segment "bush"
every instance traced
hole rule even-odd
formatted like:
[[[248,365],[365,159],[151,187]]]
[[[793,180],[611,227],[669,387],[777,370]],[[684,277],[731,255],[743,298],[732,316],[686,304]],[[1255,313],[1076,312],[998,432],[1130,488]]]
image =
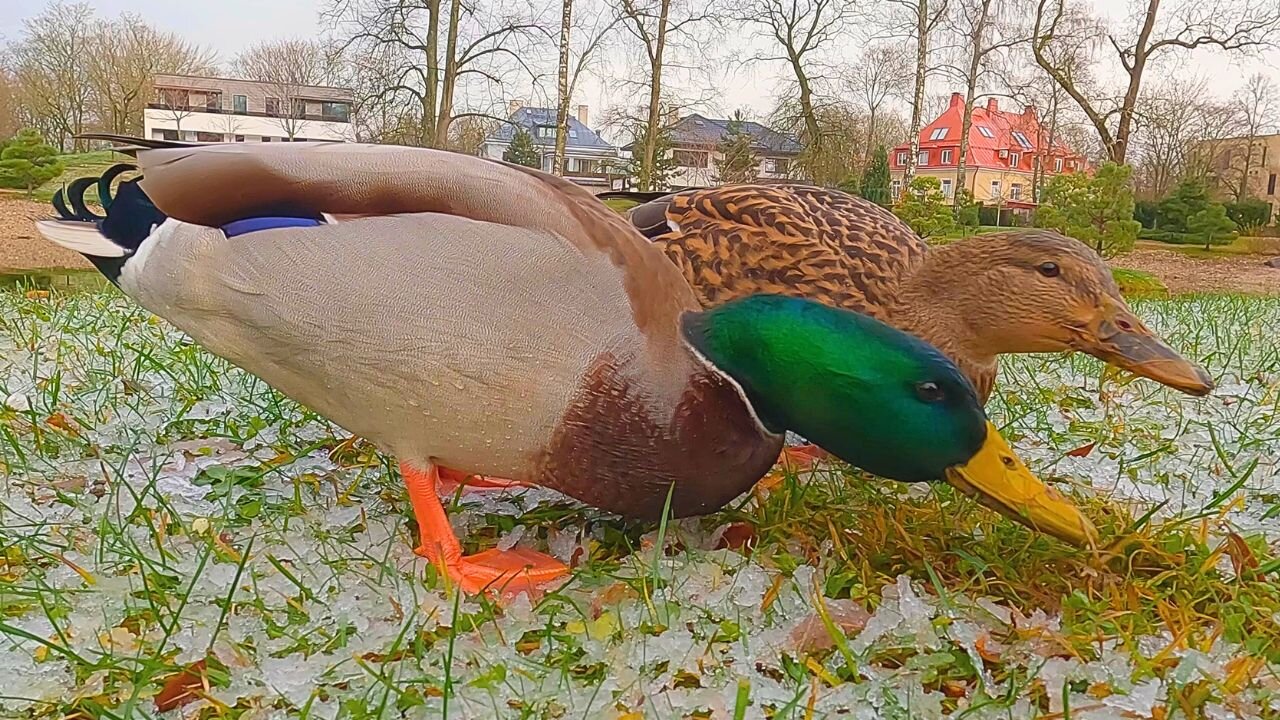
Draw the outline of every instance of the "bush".
[[[35,188],[59,175],[63,168],[56,149],[46,144],[40,134],[35,129],[24,129],[8,142],[0,152],[0,187],[25,189],[29,197]]]
[[[918,176],[913,178],[903,194],[902,201],[893,208],[893,212],[923,239],[945,235],[953,230],[955,223],[952,208],[947,205],[946,200],[941,191],[940,181],[936,177]]]
[[[1141,230],[1137,236],[1141,239],[1179,245],[1205,245],[1205,240],[1204,236],[1188,233],[1163,230]],[[1212,245],[1228,245],[1235,241],[1240,235],[1235,232],[1213,234]]]
[[[1055,176],[1045,186],[1041,204],[1035,215],[1036,226],[1056,229],[1091,246],[1102,256],[1109,257],[1131,249],[1141,227],[1140,223],[1132,219],[1135,205],[1129,183],[1132,170],[1130,166],[1107,162],[1100,166],[1092,177],[1082,172]]]
[[[1211,203],[1205,183],[1195,178],[1184,178],[1169,195],[1158,202],[1154,228],[1177,232],[1188,232],[1188,220],[1194,215],[1208,208]]]
[[[974,202],[972,193],[966,189],[960,189],[955,193],[954,206],[956,222],[960,227],[972,230],[980,225],[980,211],[981,205]]]
[[[1144,229],[1152,229],[1156,227],[1159,203],[1157,201],[1143,200],[1135,201],[1134,214],[1134,219],[1140,223]]]
[[[1231,219],[1240,229],[1251,228],[1258,228],[1265,225],[1270,221],[1271,209],[1270,203],[1254,198],[1248,198],[1238,202],[1224,204],[1227,217]]]

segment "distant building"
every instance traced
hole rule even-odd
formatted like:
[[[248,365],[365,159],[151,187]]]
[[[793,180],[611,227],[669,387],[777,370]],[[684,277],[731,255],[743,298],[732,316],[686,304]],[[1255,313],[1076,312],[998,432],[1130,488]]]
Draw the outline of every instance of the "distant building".
[[[1248,137],[1234,137],[1203,141],[1196,146],[1197,159],[1204,163],[1209,186],[1221,200],[1252,197],[1269,203],[1272,209],[1272,222],[1277,219],[1275,213],[1280,197],[1277,185],[1277,176],[1280,171],[1280,134],[1254,136],[1251,143]]]
[[[615,179],[620,179],[624,173],[619,166],[617,149],[588,126],[588,105],[577,105],[575,114],[569,116],[566,143],[564,177],[577,184],[596,190],[608,190]],[[526,107],[519,100],[508,103],[508,123],[504,123],[483,142],[481,155],[499,160],[512,142],[518,127],[529,133],[535,146],[542,154],[541,170],[552,173],[557,130],[557,111],[553,108]]]
[[[1029,210],[1035,207],[1033,178],[1039,162],[1046,177],[1085,170],[1089,167],[1083,155],[1060,143],[1048,143],[1048,131],[1040,122],[1035,109],[1029,105],[1020,112],[1000,111],[996,99],[990,98],[984,105],[975,105],[972,113],[965,183],[976,201],[1016,209]],[[944,196],[954,199],[964,103],[961,93],[952,93],[947,110],[920,131],[916,175],[939,178]],[[908,143],[896,147],[890,152],[891,186],[895,198],[899,196],[910,151]]]
[[[355,137],[350,120],[353,95],[349,89],[320,86],[285,85],[224,78],[161,74],[153,78],[154,96],[144,111],[144,132],[147,138],[207,142],[272,142],[312,140],[351,141]]]
[[[668,181],[672,188],[719,185],[718,166],[724,157],[716,148],[728,130],[730,120],[708,118],[698,114],[692,114],[679,119],[670,129],[672,155],[676,168]],[[757,177],[760,181],[791,178],[792,164],[803,148],[794,138],[753,121],[743,121],[742,130],[753,138],[752,147],[760,162]]]

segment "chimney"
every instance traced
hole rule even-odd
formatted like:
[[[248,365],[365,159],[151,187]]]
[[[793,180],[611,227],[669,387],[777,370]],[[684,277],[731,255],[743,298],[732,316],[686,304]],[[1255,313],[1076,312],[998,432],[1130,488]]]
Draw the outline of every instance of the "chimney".
[[[994,113],[998,112],[998,103],[996,98],[992,97],[987,99],[986,105],[986,109],[988,113]]]
[[[1038,121],[1038,115],[1037,111],[1033,105],[1025,105],[1022,115],[1034,124]]]
[[[576,116],[579,122],[584,126],[588,126],[588,116],[589,118],[588,109],[589,111],[588,105],[583,104],[576,107]]]
[[[513,117],[523,106],[525,102],[521,99],[514,99],[509,101],[508,108],[508,117]]]
[[[962,94],[958,92],[954,92],[950,94],[949,108],[955,108],[963,105],[964,101],[964,98]]]

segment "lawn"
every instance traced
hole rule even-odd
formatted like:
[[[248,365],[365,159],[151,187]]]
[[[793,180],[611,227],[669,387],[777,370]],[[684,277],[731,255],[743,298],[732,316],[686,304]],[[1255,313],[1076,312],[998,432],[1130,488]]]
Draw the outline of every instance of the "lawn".
[[[34,190],[33,199],[42,202],[49,202],[56,191],[71,181],[82,177],[99,175],[108,168],[119,163],[133,163],[133,158],[107,150],[75,154],[68,154],[59,156],[65,167],[62,173]],[[91,189],[86,198],[92,203],[96,203],[96,196]],[[2,191],[11,193],[16,197],[26,197],[21,191]]]
[[[47,294],[0,291],[0,456],[6,479],[0,498],[0,709],[5,717],[63,718],[179,717],[194,718],[1089,718],[1274,718],[1280,716],[1280,589],[1277,585],[1280,503],[1280,298],[1197,297],[1136,301],[1136,310],[1176,347],[1209,365],[1221,385],[1210,398],[1195,399],[1112,372],[1086,357],[1022,356],[1005,363],[991,413],[1032,468],[1081,502],[1104,535],[1104,548],[1084,552],[1033,534],[950,491],[875,481],[839,466],[769,477],[753,494],[714,516],[655,527],[626,524],[545,491],[458,495],[452,518],[471,547],[528,544],[576,563],[572,581],[557,591],[500,604],[456,595],[411,550],[415,531],[403,489],[385,458],[218,359],[110,290]]]

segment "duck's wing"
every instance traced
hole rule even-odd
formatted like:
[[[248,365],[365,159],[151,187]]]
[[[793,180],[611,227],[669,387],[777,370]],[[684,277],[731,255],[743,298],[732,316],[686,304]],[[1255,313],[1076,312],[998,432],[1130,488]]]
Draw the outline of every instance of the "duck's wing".
[[[800,296],[879,317],[892,304],[897,283],[923,258],[927,246],[903,223],[886,210],[866,200],[839,191],[798,185],[740,185],[680,192],[658,198],[631,209],[628,214],[632,226],[662,248],[692,286],[704,306],[716,305],[757,292]]]

